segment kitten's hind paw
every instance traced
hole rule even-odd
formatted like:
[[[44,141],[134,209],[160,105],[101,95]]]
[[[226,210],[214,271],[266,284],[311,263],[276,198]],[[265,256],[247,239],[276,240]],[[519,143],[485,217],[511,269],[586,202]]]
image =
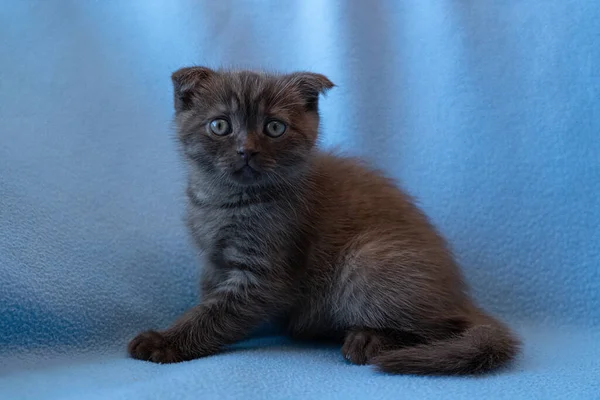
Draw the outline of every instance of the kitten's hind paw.
[[[343,356],[349,361],[354,364],[362,365],[370,363],[371,359],[379,354],[382,348],[382,338],[375,332],[368,330],[351,330],[346,336],[342,349]]]
[[[154,331],[146,331],[136,336],[128,345],[128,351],[132,358],[159,363],[176,363],[184,360],[179,350],[161,333]]]

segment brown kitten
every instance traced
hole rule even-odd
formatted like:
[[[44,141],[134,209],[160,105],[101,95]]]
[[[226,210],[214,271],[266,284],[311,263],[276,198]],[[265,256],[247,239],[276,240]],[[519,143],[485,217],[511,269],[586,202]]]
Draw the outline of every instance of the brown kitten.
[[[172,75],[178,136],[188,168],[188,226],[203,258],[202,301],[166,330],[141,333],[128,346],[133,358],[162,363],[178,362],[214,354],[227,345],[243,339],[260,323],[271,320],[283,321],[290,336],[301,338],[333,338],[343,342],[342,355],[355,364],[371,364],[390,373],[430,374],[468,374],[486,372],[508,363],[518,352],[519,342],[506,326],[477,308],[468,296],[460,272],[443,239],[407,195],[400,191],[390,180],[353,160],[322,152],[315,147],[319,123],[318,106],[319,94],[334,86],[325,76],[312,73],[273,75],[251,72],[214,71],[200,66],[178,70]]]

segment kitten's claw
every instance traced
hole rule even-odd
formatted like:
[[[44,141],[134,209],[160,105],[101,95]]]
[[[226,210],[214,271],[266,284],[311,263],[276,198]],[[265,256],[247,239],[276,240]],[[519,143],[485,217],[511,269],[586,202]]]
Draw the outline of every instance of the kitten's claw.
[[[163,334],[155,331],[147,331],[136,336],[128,345],[128,351],[132,358],[159,363],[172,363],[179,362],[184,360],[179,350],[174,346],[169,341]]]
[[[347,333],[342,349],[342,353],[345,359],[354,364],[361,365],[368,364],[372,358],[378,355],[381,350],[382,342],[379,336],[374,332],[366,330],[354,330]]]

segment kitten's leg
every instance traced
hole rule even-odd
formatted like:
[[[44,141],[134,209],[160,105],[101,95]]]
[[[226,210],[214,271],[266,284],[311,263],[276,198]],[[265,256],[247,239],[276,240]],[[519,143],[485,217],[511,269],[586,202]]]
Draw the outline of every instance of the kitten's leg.
[[[332,301],[339,305],[338,324],[347,324],[349,330],[342,350],[344,357],[354,363],[364,364],[384,350],[394,350],[447,338],[460,333],[469,326],[468,302],[463,292],[463,286],[453,261],[441,250],[425,247],[421,244],[395,237],[396,233],[392,232],[387,237],[384,233],[364,234],[348,244],[342,261],[339,265],[338,280],[332,292]]]
[[[202,303],[188,311],[173,326],[162,332],[150,331],[141,333],[129,343],[129,352],[133,358],[162,363],[178,362],[210,355],[219,351],[224,346],[242,340],[259,324],[286,307],[290,300],[291,291],[282,285],[283,278],[276,281],[272,281],[259,284],[245,284],[238,286],[228,286],[219,288],[205,298]]]
[[[200,289],[201,302],[202,301],[213,293],[217,289],[219,281],[219,277],[214,267],[209,263],[205,261],[203,265],[202,276],[201,278]]]

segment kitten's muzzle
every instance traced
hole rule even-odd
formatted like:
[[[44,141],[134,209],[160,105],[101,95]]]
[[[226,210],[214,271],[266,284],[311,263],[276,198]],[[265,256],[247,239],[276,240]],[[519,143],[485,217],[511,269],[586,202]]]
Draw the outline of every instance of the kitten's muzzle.
[[[233,174],[233,178],[239,182],[246,184],[256,181],[259,177],[262,169],[259,164],[256,156],[259,152],[251,150],[238,150],[237,153],[240,158],[235,163]]]

